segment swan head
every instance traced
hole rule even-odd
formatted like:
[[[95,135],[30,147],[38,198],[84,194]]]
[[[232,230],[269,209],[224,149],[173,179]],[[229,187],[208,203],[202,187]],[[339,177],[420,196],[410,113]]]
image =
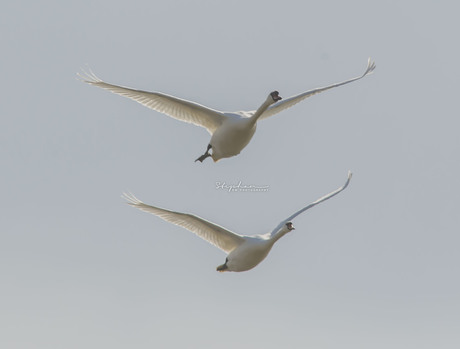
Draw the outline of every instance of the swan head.
[[[274,103],[275,102],[276,102],[282,99],[282,98],[283,97],[279,96],[279,92],[278,91],[274,91],[270,93],[270,96]]]
[[[270,239],[273,244],[281,238],[293,230],[295,230],[294,226],[293,226],[292,222],[286,222],[275,234],[271,234],[271,235]]]

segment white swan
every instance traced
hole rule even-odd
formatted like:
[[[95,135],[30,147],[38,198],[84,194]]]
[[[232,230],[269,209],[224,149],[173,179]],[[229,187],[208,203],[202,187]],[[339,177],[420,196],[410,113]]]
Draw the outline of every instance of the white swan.
[[[255,133],[257,121],[276,114],[288,108],[313,95],[360,79],[373,72],[376,66],[369,58],[367,67],[364,73],[360,76],[324,87],[313,89],[286,99],[280,102],[281,98],[277,91],[272,92],[265,101],[256,111],[224,112],[206,107],[202,105],[158,92],[148,92],[110,84],[103,81],[90,71],[78,75],[81,80],[87,83],[129,98],[147,107],[179,120],[197,125],[205,128],[212,136],[205,153],[196,160],[201,162],[209,156],[216,162],[221,159],[238,155],[248,144]],[[208,153],[212,148],[212,154]]]
[[[128,201],[129,204],[143,211],[154,214],[166,221],[182,227],[192,232],[222,250],[228,254],[224,264],[217,267],[217,272],[232,271],[238,272],[250,270],[263,261],[270,251],[276,241],[289,232],[294,229],[291,221],[300,214],[318,204],[336,195],[345,189],[349,183],[352,175],[349,171],[346,183],[338,189],[322,197],[298,211],[279,223],[277,227],[271,232],[263,235],[258,235],[250,236],[237,234],[197,216],[190,214],[176,212],[146,204],[139,200],[133,195],[124,194],[124,198]]]

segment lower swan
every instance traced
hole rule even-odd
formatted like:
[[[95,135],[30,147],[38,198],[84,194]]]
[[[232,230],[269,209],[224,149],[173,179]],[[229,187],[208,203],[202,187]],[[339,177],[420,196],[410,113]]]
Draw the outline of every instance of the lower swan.
[[[343,191],[348,185],[353,174],[349,171],[347,180],[343,186],[332,192],[320,198],[296,212],[279,223],[277,227],[270,232],[262,235],[256,235],[250,236],[237,234],[218,225],[197,216],[190,214],[173,211],[145,204],[141,201],[131,194],[123,194],[124,197],[130,205],[146,212],[151,213],[170,223],[180,226],[192,232],[227,253],[225,263],[217,267],[217,271],[222,272],[229,271],[240,272],[252,269],[265,259],[273,246],[279,239],[291,231],[295,229],[292,223],[293,219],[305,211]]]

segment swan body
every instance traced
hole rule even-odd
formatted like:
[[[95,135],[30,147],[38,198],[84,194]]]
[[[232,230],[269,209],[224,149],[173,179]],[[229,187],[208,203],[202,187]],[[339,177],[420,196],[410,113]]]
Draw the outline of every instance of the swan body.
[[[216,224],[194,215],[169,210],[145,204],[141,201],[131,194],[124,194],[124,197],[130,205],[146,212],[154,214],[166,221],[184,228],[192,232],[227,253],[227,257],[224,264],[217,267],[217,271],[223,272],[228,271],[240,272],[252,269],[265,259],[273,246],[279,239],[291,231],[295,229],[291,221],[296,217],[305,211],[343,191],[348,186],[352,175],[349,171],[347,181],[343,186],[332,192],[322,197],[293,214],[279,223],[277,227],[270,232],[262,235],[255,235],[251,236],[238,234],[230,231]]]
[[[133,100],[147,107],[176,119],[203,127],[212,135],[206,152],[196,160],[201,162],[209,156],[216,162],[221,159],[238,155],[245,148],[252,138],[256,130],[257,121],[267,118],[295,105],[308,97],[326,90],[347,84],[360,79],[373,72],[376,64],[369,59],[365,72],[360,76],[338,83],[315,89],[293,96],[282,101],[277,91],[272,92],[257,110],[237,112],[224,112],[209,108],[197,103],[189,101],[158,92],[150,92],[138,90],[107,83],[100,79],[90,71],[78,75],[81,80],[87,83],[110,91]],[[212,153],[208,152],[212,149]]]
[[[216,162],[221,159],[238,155],[247,145],[252,138],[256,130],[257,120],[268,107],[281,99],[278,92],[274,91],[268,96],[266,100],[251,117],[227,116],[222,123],[221,127],[217,128],[215,132],[212,135],[209,144],[212,151],[211,158]]]

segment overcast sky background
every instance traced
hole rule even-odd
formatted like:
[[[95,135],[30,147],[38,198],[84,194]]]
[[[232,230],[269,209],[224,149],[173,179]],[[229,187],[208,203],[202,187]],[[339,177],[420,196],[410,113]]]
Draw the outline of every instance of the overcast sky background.
[[[12,349],[189,348],[456,348],[460,347],[459,212],[459,82],[458,7],[451,2],[405,1],[370,2],[366,1],[211,1],[47,1],[5,2],[0,13],[1,62],[0,145],[0,229],[0,347]],[[124,98],[76,81],[75,73],[88,66],[107,82],[171,94],[222,110],[255,110],[273,89],[285,97],[362,74],[369,55],[378,63],[374,74],[358,82],[313,96],[299,105],[260,123],[252,142],[238,157],[200,164],[193,161],[205,151],[210,137],[204,129],[176,121]],[[216,266],[223,263],[226,255],[189,232],[126,205],[120,195],[129,190],[147,203],[201,216],[242,234],[266,233],[293,212],[343,184],[349,169],[355,174],[347,191],[294,219],[296,230],[279,241],[263,264],[246,273],[216,273]],[[269,186],[263,193],[230,193],[215,188],[217,182]]]

